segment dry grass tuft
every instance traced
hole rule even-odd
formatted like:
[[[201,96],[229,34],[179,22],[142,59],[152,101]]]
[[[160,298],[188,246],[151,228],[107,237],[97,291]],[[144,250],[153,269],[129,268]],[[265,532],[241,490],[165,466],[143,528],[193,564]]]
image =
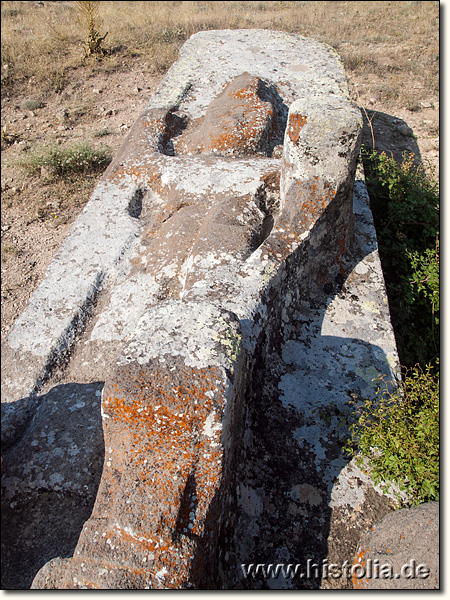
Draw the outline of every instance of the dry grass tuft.
[[[108,34],[108,32],[101,36],[100,30],[102,23],[99,14],[99,8],[100,2],[98,1],[84,0],[75,2],[75,7],[78,13],[77,17],[82,30],[86,30],[85,45],[85,52],[86,56],[102,54],[104,53],[104,49],[102,48],[102,44]]]

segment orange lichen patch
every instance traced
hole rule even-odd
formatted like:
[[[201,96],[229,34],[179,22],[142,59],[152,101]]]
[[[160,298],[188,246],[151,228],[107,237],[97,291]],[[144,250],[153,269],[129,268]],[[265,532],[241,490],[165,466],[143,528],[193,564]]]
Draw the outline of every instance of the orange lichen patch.
[[[354,589],[365,589],[369,586],[367,580],[363,577],[356,577],[356,573],[365,573],[366,567],[366,556],[370,549],[366,548],[359,547],[354,560],[352,571],[352,581]]]
[[[286,210],[295,210],[294,216],[290,220],[286,220],[276,223],[266,243],[266,250],[273,260],[284,261],[303,241],[304,235],[325,212],[330,203],[335,196],[336,190],[326,184],[321,184],[318,177],[314,177],[312,183],[297,181],[293,182],[289,193],[289,205]],[[339,235],[339,239],[344,239],[343,244],[339,245],[339,251],[337,256],[341,256],[341,248],[343,253],[345,249],[345,235]]]
[[[141,164],[132,164],[120,165],[109,175],[108,180],[112,183],[119,184],[125,181],[131,180],[139,184],[144,184],[159,193],[162,193],[164,187],[161,182],[161,173],[152,169],[152,165],[145,166]]]
[[[158,114],[156,115],[147,115],[143,117],[142,123],[143,127],[152,131],[152,132],[159,133],[163,132],[165,127],[165,114]]]
[[[289,192],[290,202],[294,205],[298,205],[300,209],[297,214],[299,221],[298,225],[304,231],[307,229],[321,217],[332,200],[335,196],[336,190],[325,182],[320,181],[319,177],[315,176],[312,180],[308,182],[294,181]]]
[[[260,95],[261,81],[245,72],[229,83],[221,95],[214,99],[208,107],[205,117],[196,123],[194,127],[177,141],[177,151],[192,153],[244,155],[263,152],[263,148],[272,129],[275,113],[273,101],[269,93],[268,100],[263,100]]]
[[[300,235],[295,226],[287,222],[276,225],[271,233],[270,237],[266,243],[265,250],[272,261],[280,263],[286,259],[300,244],[302,241]]]
[[[273,115],[273,110],[256,110],[252,107],[243,105],[242,110],[242,115],[238,115],[233,119],[221,123],[222,127],[217,125],[218,132],[213,131],[210,136],[208,143],[203,145],[204,149],[209,152],[227,153],[228,151],[247,153],[252,153],[257,151],[261,136],[266,126],[267,121],[269,121]]]
[[[110,179],[113,181],[122,179],[126,177],[143,181],[144,179],[144,171],[142,168],[134,166],[124,167],[126,166],[121,166],[113,174]]]
[[[154,563],[152,573],[164,569],[171,581],[164,584],[170,587],[180,587],[187,577],[196,545],[203,535],[210,504],[221,482],[223,451],[220,438],[221,434],[220,416],[224,403],[224,384],[221,372],[216,367],[179,369],[175,372],[125,368],[119,371],[114,382],[108,384],[108,392],[102,401],[105,429],[105,444],[108,449],[105,459],[105,466],[96,507],[101,513],[109,515],[108,522],[117,521],[113,526],[106,526],[96,544],[96,555],[134,556],[140,570],[150,554]],[[125,503],[131,492],[133,500],[131,504]],[[144,570],[148,580],[153,575]],[[129,572],[132,564],[125,567]]]
[[[94,511],[84,528],[75,553],[66,587],[102,588],[102,573],[106,574],[109,588],[116,581],[119,589],[168,588],[176,589],[186,587],[197,548],[205,536],[212,501],[222,481],[223,449],[221,442],[221,417],[225,400],[225,382],[223,370],[216,367],[202,368],[141,368],[134,364],[119,368],[112,382],[107,384],[102,402],[105,439],[105,465]],[[90,574],[84,574],[84,564],[91,564]]]
[[[298,143],[300,136],[300,132],[303,127],[307,122],[307,118],[299,114],[292,114],[289,118],[287,129],[287,133],[289,137],[293,143]]]

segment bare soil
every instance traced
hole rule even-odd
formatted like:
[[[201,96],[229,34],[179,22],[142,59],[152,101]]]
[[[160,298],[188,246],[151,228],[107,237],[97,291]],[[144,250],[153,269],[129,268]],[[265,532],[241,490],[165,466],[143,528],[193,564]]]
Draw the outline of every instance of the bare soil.
[[[93,191],[98,177],[88,176],[77,185],[49,181],[44,177],[28,175],[17,163],[31,147],[53,144],[69,145],[88,140],[94,146],[108,145],[114,154],[126,137],[130,128],[144,108],[162,77],[148,74],[138,59],[127,59],[120,70],[113,72],[93,69],[91,65],[73,71],[70,84],[59,94],[55,93],[46,97],[44,107],[31,111],[21,109],[21,103],[28,97],[26,88],[15,98],[2,98],[2,124],[17,135],[15,141],[2,147],[1,187],[2,193],[1,232],[2,257],[1,270],[1,298],[2,302],[1,325],[2,340],[25,306],[32,292],[41,281],[51,260]],[[69,118],[62,119],[64,108]],[[94,137],[97,131],[102,137]]]
[[[142,57],[127,57],[122,61],[94,60],[72,70],[63,91],[46,94],[43,107],[32,110],[24,108],[24,103],[35,90],[25,84],[3,95],[1,103],[2,127],[8,133],[2,138],[1,177],[2,204],[1,221],[1,335],[3,339],[26,304],[32,292],[41,281],[51,260],[94,189],[98,176],[82,177],[75,183],[49,181],[45,176],[30,176],[17,163],[32,149],[50,144],[63,146],[86,140],[94,146],[108,145],[115,153],[162,78],[162,74],[155,74]],[[355,71],[349,78],[354,101],[364,109],[365,120],[364,142],[371,147],[374,139],[376,149],[391,152],[400,160],[403,152],[414,152],[430,170],[439,170],[439,98],[437,94],[407,107],[387,96],[383,80],[374,74],[358,76]],[[423,82],[410,81],[411,91],[423,99]]]

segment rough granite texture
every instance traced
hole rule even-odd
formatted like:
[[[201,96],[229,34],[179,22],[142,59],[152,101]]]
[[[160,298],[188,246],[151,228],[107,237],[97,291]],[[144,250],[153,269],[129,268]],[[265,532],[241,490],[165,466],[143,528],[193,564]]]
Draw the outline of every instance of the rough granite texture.
[[[101,180],[2,348],[2,434],[8,537],[1,547],[7,564],[7,587],[40,589],[134,589],[157,588],[238,589],[301,589],[352,586],[351,581],[246,574],[242,564],[352,559],[362,533],[393,508],[392,496],[385,495],[341,450],[348,428],[349,400],[375,395],[377,373],[395,379],[398,361],[364,176],[357,168],[362,122],[360,111],[350,103],[342,62],[333,50],[317,41],[282,32],[236,30],[200,32],[189,39]],[[72,541],[52,539],[42,518],[24,517],[27,502],[52,516],[60,503],[60,521],[72,521]],[[73,494],[93,512],[73,510]],[[21,563],[24,544],[31,546],[26,561]],[[67,410],[81,421],[67,419]]]
[[[440,589],[439,574],[439,502],[428,502],[414,507],[399,510],[387,515],[362,537],[355,557],[353,582],[355,589],[384,590],[395,589],[427,590]]]

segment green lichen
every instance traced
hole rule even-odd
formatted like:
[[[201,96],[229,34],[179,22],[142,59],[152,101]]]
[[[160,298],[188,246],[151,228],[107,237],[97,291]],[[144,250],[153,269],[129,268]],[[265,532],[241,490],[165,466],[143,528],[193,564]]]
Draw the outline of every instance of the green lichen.
[[[268,264],[265,268],[262,275],[262,279],[264,283],[268,283],[270,280],[274,271],[275,271],[275,265],[271,264]]]
[[[229,361],[233,363],[237,362],[242,350],[242,337],[241,333],[232,327],[228,326],[224,331],[219,337],[219,343],[224,347],[224,351],[226,356]]]
[[[363,379],[370,387],[375,388],[378,386],[376,380],[380,373],[376,369],[372,366],[365,369],[357,368],[355,372],[357,376]]]

